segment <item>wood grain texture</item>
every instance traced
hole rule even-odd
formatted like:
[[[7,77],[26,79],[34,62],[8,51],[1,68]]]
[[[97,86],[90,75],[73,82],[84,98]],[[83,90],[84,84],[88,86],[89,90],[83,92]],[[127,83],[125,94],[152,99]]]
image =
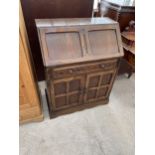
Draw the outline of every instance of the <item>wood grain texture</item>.
[[[41,118],[42,116],[40,101],[38,92],[34,76],[34,72],[31,66],[32,64],[31,60],[30,59],[30,55],[29,53],[30,49],[27,36],[23,18],[21,7],[20,8],[20,14],[19,33],[19,94],[20,112],[20,122],[25,122],[29,120],[29,121],[39,117]]]
[[[49,19],[45,20],[45,19],[41,20],[41,19],[36,20],[36,24],[38,28],[38,31],[43,60],[45,66],[53,66],[67,64],[68,62],[72,63],[103,59],[107,59],[113,57],[118,57],[123,56],[123,53],[119,28],[118,23],[108,18],[87,18],[81,19],[75,18],[77,19]]]
[[[109,17],[114,20],[119,22],[121,32],[122,32],[131,20],[135,20],[135,6],[127,6],[121,5],[114,3],[108,2],[109,6],[108,7],[107,14],[105,16]]]
[[[62,110],[54,111],[53,112],[52,108],[50,108],[51,107],[51,103],[48,93],[47,89],[45,92],[46,92],[47,102],[47,103],[49,107],[49,110],[50,118],[54,118],[59,116],[62,115],[72,113],[74,112],[83,110],[87,108],[91,108],[96,106],[103,105],[108,103],[109,99],[101,100],[92,104],[82,104],[68,108]]]
[[[102,30],[98,30],[100,31],[90,31],[88,34],[88,36],[90,43],[91,48],[93,55],[102,55],[104,54],[104,56],[109,53],[114,54],[119,52],[118,49],[117,40],[115,32],[115,30],[106,30],[108,31]],[[104,53],[103,52],[104,50]]]
[[[54,117],[65,113],[72,112],[76,110],[81,110],[88,107],[92,107],[96,105],[107,103],[109,98],[110,92],[112,88],[114,80],[116,76],[118,68],[120,57],[123,56],[123,53],[119,28],[117,23],[113,21],[108,18],[87,18],[83,19],[50,19],[44,20],[39,19],[35,21],[38,28],[38,32],[46,74],[47,90],[47,97],[48,95],[50,113],[51,117]]]
[[[80,41],[80,37],[79,33],[75,32],[71,32],[67,33],[62,33],[56,34],[58,33],[50,34],[46,34],[46,39],[47,47],[49,51],[49,58],[52,60],[58,60],[65,59],[78,58],[82,56],[81,46]],[[58,52],[55,52],[56,51]]]

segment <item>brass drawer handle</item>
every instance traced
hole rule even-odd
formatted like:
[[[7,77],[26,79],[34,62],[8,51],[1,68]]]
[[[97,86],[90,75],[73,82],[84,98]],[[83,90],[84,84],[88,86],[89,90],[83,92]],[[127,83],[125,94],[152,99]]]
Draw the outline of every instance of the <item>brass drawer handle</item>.
[[[101,68],[105,68],[105,65],[103,64],[100,65]]]
[[[73,73],[73,70],[71,69],[70,68],[69,73]]]

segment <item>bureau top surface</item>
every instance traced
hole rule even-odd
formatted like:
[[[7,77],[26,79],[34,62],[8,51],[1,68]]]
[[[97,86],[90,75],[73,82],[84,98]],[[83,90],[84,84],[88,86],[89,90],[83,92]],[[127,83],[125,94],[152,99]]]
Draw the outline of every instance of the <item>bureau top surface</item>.
[[[67,18],[63,19],[65,18],[49,19],[37,19],[35,20],[37,28],[38,27],[52,27],[50,26],[54,27],[57,26],[55,27],[60,26],[68,26],[83,25],[98,25],[102,24],[100,25],[105,24],[117,24],[117,22],[107,17],[103,17],[105,18]]]
[[[123,51],[120,32],[118,23],[108,18],[71,18],[69,19],[36,19],[36,24],[38,31],[38,33],[44,66],[48,67],[49,66],[55,66],[67,64],[78,63],[82,62],[89,61],[114,58],[123,56]]]

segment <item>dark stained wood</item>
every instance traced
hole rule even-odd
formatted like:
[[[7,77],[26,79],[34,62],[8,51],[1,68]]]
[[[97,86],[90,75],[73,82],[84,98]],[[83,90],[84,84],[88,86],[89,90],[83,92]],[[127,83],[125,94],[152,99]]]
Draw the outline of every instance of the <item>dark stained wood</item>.
[[[41,55],[39,43],[37,36],[37,30],[35,24],[35,19],[42,18],[74,18],[91,17],[92,15],[93,5],[93,1],[95,0],[21,0],[22,7],[27,29],[31,49],[37,74],[38,80],[44,80],[44,73],[43,71],[44,69],[42,60]]]
[[[105,72],[100,72],[88,74],[86,82],[86,90],[87,88],[84,100],[85,103],[95,102],[101,99],[103,99],[103,100],[108,97],[108,92],[109,88],[111,85],[112,79],[115,74],[116,73],[112,70],[113,71]],[[108,76],[108,80],[107,78]]]
[[[95,106],[95,105],[104,104],[108,102],[110,93],[118,70],[120,59],[123,55],[123,49],[122,49],[120,33],[117,23],[108,18],[85,18],[81,19],[40,19],[36,20],[36,25],[37,25],[40,44],[42,51],[42,55],[45,68],[47,87],[47,93],[49,104],[50,113],[51,117],[55,117],[59,115],[78,110]]]
[[[105,17],[108,17],[118,22],[119,23],[121,32],[122,32],[131,20],[135,20],[135,6],[124,5],[123,3],[121,4],[113,3],[107,0],[106,2],[108,3],[107,8],[107,14],[106,12]],[[101,4],[99,2],[98,7],[98,12],[94,14],[95,17],[99,17],[101,16],[100,7]]]
[[[52,79],[58,79],[63,77],[63,78],[71,76],[75,76],[79,74],[89,73],[96,72],[112,70],[116,69],[117,65],[117,59],[113,59],[115,60],[110,60],[106,61],[108,60],[95,61],[92,63],[83,63],[76,65],[66,65],[63,67],[57,67],[53,69],[53,68],[48,69],[48,74],[50,74]]]
[[[54,118],[61,115],[72,113],[74,112],[83,110],[87,108],[90,108],[101,105],[104,105],[108,103],[109,99],[101,100],[92,104],[82,104],[68,108],[62,110],[56,111],[52,111],[51,103],[49,97],[48,90],[45,90],[47,101],[47,102],[49,109],[50,118]]]
[[[130,22],[128,27],[126,27],[125,31],[122,32],[122,36],[123,46],[124,52],[125,54],[123,58],[124,60],[121,61],[121,65],[119,70],[119,74],[128,73],[128,77],[130,77],[135,70],[135,31],[134,33],[135,29],[135,23],[136,22],[132,21]]]
[[[39,38],[41,45],[43,60],[45,66],[53,66],[67,64],[68,62],[72,63],[79,62],[95,60],[105,59],[113,57],[118,57],[123,56],[122,46],[119,31],[118,23],[108,18],[84,18],[82,19],[50,19],[36,20],[36,24],[38,28]],[[49,41],[48,37],[50,34],[52,36]],[[61,35],[61,39],[57,39],[60,37]],[[82,32],[82,34],[79,33]],[[74,40],[73,38],[74,35]]]
[[[110,18],[118,22],[120,26],[120,31],[123,32],[127,26],[128,26],[130,21],[134,21],[135,19],[135,6],[129,6],[119,5],[114,3],[108,2],[109,5],[108,8],[107,12],[105,16]],[[129,77],[133,74],[131,73],[134,72],[134,69],[133,64],[131,67],[131,63],[128,61],[129,57],[132,62],[134,62],[134,54],[132,52],[130,53],[129,51],[134,51],[132,50],[126,50],[124,47],[125,57],[120,60],[121,61],[120,63],[120,67],[118,73],[119,74],[121,74],[128,73]],[[124,38],[121,39],[124,41]]]

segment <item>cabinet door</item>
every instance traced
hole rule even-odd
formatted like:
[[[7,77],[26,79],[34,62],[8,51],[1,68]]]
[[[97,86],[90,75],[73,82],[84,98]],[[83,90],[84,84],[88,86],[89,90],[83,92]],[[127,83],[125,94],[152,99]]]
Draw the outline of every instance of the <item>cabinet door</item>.
[[[98,100],[107,98],[111,87],[114,76],[114,71],[111,71],[107,72],[101,72],[89,74],[87,75],[86,86],[86,90],[84,98],[85,103],[96,101]]]
[[[64,79],[55,80],[51,81],[51,94],[53,109],[57,110],[65,108],[72,106],[73,106],[84,103],[83,102],[83,93],[85,80],[85,76],[79,76],[75,77],[72,77]]]

